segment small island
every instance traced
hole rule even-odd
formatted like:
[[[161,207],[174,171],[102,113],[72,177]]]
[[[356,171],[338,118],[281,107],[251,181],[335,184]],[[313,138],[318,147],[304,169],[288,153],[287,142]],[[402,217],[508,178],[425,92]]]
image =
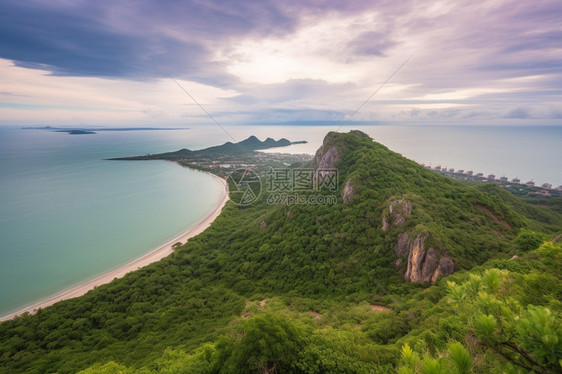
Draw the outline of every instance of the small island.
[[[96,132],[88,130],[74,129],[70,129],[72,130],[58,130],[55,132],[65,132],[71,135],[83,135],[92,134],[96,134]]]
[[[97,134],[97,132],[108,131],[114,132],[129,131],[153,131],[160,130],[164,131],[177,130],[186,130],[189,128],[162,128],[142,127],[120,128],[69,128],[55,127],[48,125],[44,126],[34,127],[22,127],[23,130],[42,130],[56,132],[61,132],[66,133],[72,135],[80,135]]]

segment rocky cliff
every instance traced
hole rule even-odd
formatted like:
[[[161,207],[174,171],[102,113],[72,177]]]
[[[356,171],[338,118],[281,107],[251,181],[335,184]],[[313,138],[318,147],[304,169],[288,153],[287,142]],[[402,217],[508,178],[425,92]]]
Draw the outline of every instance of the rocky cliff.
[[[389,207],[389,215],[383,214],[382,221],[382,230],[386,232],[391,226],[399,226],[403,225],[406,221],[406,217],[410,217],[412,210],[412,203],[406,200],[398,199],[390,202]]]
[[[450,256],[440,249],[435,249],[431,247],[426,248],[425,242],[429,235],[418,235],[411,242],[408,233],[402,233],[398,235],[398,240],[394,250],[397,257],[396,266],[399,270],[404,271],[404,278],[406,282],[429,283],[434,283],[439,276],[444,276],[452,274],[455,268],[454,264]],[[406,266],[402,265],[406,260]]]
[[[342,197],[343,203],[349,203],[351,200],[355,195],[353,184],[351,180],[352,179],[348,179],[346,183],[342,192]]]
[[[334,168],[336,163],[339,161],[339,157],[337,148],[326,143],[324,143],[318,150],[315,155],[314,160],[314,164],[317,169],[329,169]]]
[[[439,276],[444,276],[452,274],[455,268],[452,258],[441,249],[436,249],[431,247],[427,248],[425,244],[429,234],[419,235],[415,236],[413,240],[410,240],[410,234],[404,232],[397,235],[397,243],[394,249],[395,253],[398,258],[395,264],[398,270],[404,273],[404,277],[407,282],[428,283],[434,283]],[[406,219],[412,214],[412,203],[404,199],[397,199],[389,202],[388,213],[383,213],[382,222],[382,229],[385,233],[392,227],[402,226],[406,223]]]

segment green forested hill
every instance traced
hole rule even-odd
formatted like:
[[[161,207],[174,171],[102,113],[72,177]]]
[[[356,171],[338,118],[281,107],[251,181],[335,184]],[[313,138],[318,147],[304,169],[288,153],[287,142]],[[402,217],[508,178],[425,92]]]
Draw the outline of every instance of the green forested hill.
[[[24,316],[0,324],[0,373],[89,372],[163,372],[167,373],[216,372],[308,373],[373,372],[416,371],[426,363],[453,366],[453,361],[437,361],[440,351],[455,357],[459,347],[448,348],[449,340],[460,342],[474,359],[470,369],[476,372],[498,372],[527,354],[541,367],[560,352],[556,342],[550,356],[536,358],[537,345],[515,353],[480,333],[487,331],[474,323],[482,313],[462,305],[463,314],[457,311],[450,297],[462,293],[449,280],[469,289],[456,305],[477,297],[476,288],[502,300],[484,300],[493,304],[515,300],[503,309],[487,308],[485,316],[512,310],[511,317],[527,318],[527,304],[548,307],[559,327],[552,332],[538,322],[540,333],[560,337],[560,246],[546,244],[538,251],[539,244],[561,230],[559,214],[529,205],[493,189],[469,187],[425,169],[356,131],[346,134],[329,133],[310,168],[338,170],[337,190],[306,191],[301,194],[337,195],[337,204],[271,204],[267,190],[250,206],[238,206],[231,202],[208,230],[177,249],[173,255],[75,299],[64,301],[30,316]],[[491,268],[507,269],[493,283],[486,274],[481,285],[463,285]],[[413,352],[402,351],[406,342]],[[457,273],[442,278],[454,269]]]
[[[510,207],[516,212],[530,219],[529,226],[530,226],[537,230],[546,229],[555,232],[559,230],[562,226],[562,214],[558,214],[554,211],[533,205],[529,204],[506,191],[497,185],[492,183],[488,183],[483,185],[478,186],[478,189],[493,197],[497,198],[502,201]]]

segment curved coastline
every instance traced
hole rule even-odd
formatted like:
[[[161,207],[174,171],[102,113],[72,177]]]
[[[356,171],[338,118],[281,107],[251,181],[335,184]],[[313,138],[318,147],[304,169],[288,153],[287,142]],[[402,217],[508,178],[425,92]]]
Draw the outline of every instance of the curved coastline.
[[[41,300],[39,302],[7,315],[0,317],[0,322],[8,320],[25,313],[33,314],[38,310],[49,306],[61,301],[81,296],[98,286],[109,283],[116,278],[121,278],[128,273],[139,269],[152,263],[162,259],[173,253],[173,245],[178,242],[184,242],[206,230],[219,215],[229,199],[228,186],[226,180],[208,172],[205,172],[218,180],[223,184],[224,190],[223,197],[211,213],[210,213],[192,228],[157,248],[138,258],[126,264],[93,279],[82,283]]]

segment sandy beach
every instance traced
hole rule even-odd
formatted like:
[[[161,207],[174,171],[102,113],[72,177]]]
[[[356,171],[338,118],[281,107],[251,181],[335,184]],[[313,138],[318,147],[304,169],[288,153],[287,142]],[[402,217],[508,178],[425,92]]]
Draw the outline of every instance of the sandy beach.
[[[38,309],[47,307],[60,301],[80,296],[85,294],[96,287],[110,282],[116,278],[120,278],[132,271],[136,270],[170,255],[173,251],[172,247],[175,243],[180,242],[184,243],[189,239],[201,233],[210,226],[213,221],[218,217],[229,198],[228,190],[228,186],[225,180],[212,174],[207,173],[220,180],[224,187],[223,197],[215,209],[194,227],[182,234],[143,256],[92,280],[83,283],[70,289],[66,290],[44,299],[32,305],[18,311],[2,317],[0,317],[0,321],[8,320],[26,312],[33,313]]]

